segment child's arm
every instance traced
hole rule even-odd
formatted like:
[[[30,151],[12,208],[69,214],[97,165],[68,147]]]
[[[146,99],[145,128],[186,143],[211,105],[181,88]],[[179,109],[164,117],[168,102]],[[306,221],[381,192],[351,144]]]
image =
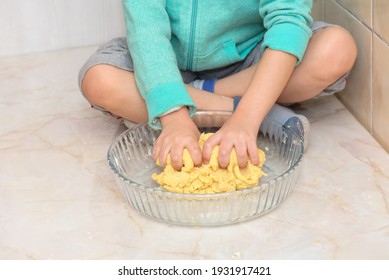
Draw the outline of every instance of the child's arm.
[[[311,33],[310,25],[312,21],[310,14],[312,0],[281,0],[277,1],[271,0],[260,1],[259,13],[267,30],[262,45],[264,52],[249,86],[233,115],[214,136],[208,139],[203,150],[203,161],[208,162],[213,146],[220,145],[219,156],[219,164],[223,167],[228,166],[231,149],[235,148],[238,158],[238,162],[241,167],[246,166],[248,157],[254,165],[258,163],[258,157],[256,151],[256,142],[259,126],[268,112],[281,94],[292,74],[297,63],[301,61],[307,46]]]
[[[148,111],[149,125],[154,128],[161,129],[160,116],[165,114],[171,110],[183,106],[187,106],[192,115],[195,111],[195,104],[189,95],[182,80],[177,64],[176,56],[170,41],[172,36],[169,17],[166,10],[166,0],[143,1],[135,0],[123,0],[128,46],[134,65],[134,73],[136,82],[139,90],[145,101]]]
[[[248,156],[253,164],[258,164],[259,162],[256,143],[259,126],[266,115],[281,94],[293,71],[297,60],[295,56],[285,52],[270,49],[266,49],[247,90],[235,112],[219,131],[214,134],[205,144],[203,150],[203,158],[204,162],[208,162],[213,146],[220,145],[219,156],[219,163],[221,167],[227,167],[231,150],[235,148],[237,155],[239,166],[244,167],[247,163]]]
[[[171,44],[171,31],[169,18],[165,8],[166,0],[143,1],[139,0],[123,0],[127,33],[128,46],[134,63],[134,75],[139,90],[147,105],[149,124],[152,128],[163,129],[154,149],[154,158],[159,160],[161,164],[165,164],[167,154],[171,154],[173,168],[180,169],[182,165],[182,152],[184,148],[188,149],[196,165],[201,163],[201,153],[198,145],[199,131],[189,116],[195,113],[196,107],[194,102],[190,97],[183,82],[177,64],[176,57]]]

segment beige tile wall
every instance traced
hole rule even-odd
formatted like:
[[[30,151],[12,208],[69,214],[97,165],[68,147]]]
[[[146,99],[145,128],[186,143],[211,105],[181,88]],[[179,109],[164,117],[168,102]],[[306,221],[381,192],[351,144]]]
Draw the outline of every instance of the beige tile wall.
[[[370,0],[337,0],[338,3],[348,10],[354,15],[361,21],[367,25],[371,27],[372,25],[372,1]],[[388,0],[383,0],[386,1]]]
[[[313,0],[313,4],[312,15],[313,19],[317,21],[322,21],[323,19],[323,7],[324,3],[323,0]]]
[[[382,145],[389,152],[389,35],[389,0],[318,0],[314,2],[313,16],[344,27],[352,34],[356,42],[358,49],[358,57],[355,65],[349,77],[347,88],[342,92],[338,94],[339,98],[351,112],[360,122]]]
[[[373,39],[373,113],[373,134],[378,141],[389,151],[389,48],[389,44],[374,34]]]
[[[373,0],[374,10],[373,19],[374,17],[374,30],[387,42],[389,42],[389,1],[387,0]]]
[[[351,14],[334,1],[330,0],[325,0],[324,15],[326,21],[340,25],[347,29],[353,36],[357,45],[359,53],[358,58],[351,73],[348,78],[348,84],[345,90],[341,93],[337,95],[345,105],[370,132],[372,131],[372,68],[372,51],[371,47],[372,35],[368,27],[358,20]]]

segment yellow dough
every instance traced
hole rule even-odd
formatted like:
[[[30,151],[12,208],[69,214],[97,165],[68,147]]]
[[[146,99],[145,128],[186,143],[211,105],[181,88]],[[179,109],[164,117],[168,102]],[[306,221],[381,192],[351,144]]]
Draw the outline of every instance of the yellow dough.
[[[171,164],[170,157],[167,158],[167,165],[160,174],[153,174],[152,177],[160,186],[169,191],[178,193],[205,194],[227,192],[252,187],[258,185],[259,179],[263,176],[267,175],[261,170],[265,160],[265,155],[263,151],[258,148],[258,153],[260,161],[259,165],[254,165],[249,161],[245,168],[240,169],[237,160],[235,149],[231,152],[229,166],[225,169],[220,168],[218,162],[219,146],[216,146],[212,151],[210,160],[208,164],[195,167],[188,150],[184,149],[183,154],[183,168],[179,171],[175,170]],[[199,141],[201,149],[204,143],[213,133],[201,134]]]

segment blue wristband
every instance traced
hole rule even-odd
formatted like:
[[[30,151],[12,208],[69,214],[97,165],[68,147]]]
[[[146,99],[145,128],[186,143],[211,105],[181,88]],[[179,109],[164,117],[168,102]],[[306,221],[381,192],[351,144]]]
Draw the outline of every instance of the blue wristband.
[[[217,80],[216,79],[213,79],[209,80],[204,80],[204,82],[202,88],[203,90],[214,93],[214,90],[215,84]]]

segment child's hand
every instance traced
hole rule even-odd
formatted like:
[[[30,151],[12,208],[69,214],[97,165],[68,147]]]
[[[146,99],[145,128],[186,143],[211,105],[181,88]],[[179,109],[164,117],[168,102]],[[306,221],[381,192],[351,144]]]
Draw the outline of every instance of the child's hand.
[[[190,117],[186,107],[184,107],[179,110],[168,114],[162,117],[161,118],[163,129],[155,144],[153,155],[154,160],[158,159],[161,166],[165,166],[168,154],[170,154],[172,166],[177,170],[181,169],[183,165],[182,158],[183,150],[186,148],[189,152],[195,165],[197,166],[201,165],[202,161],[201,149],[200,148],[198,142],[200,136],[200,132]]]
[[[220,167],[227,168],[230,160],[230,154],[233,148],[235,149],[239,166],[243,169],[247,164],[249,158],[251,163],[255,165],[259,164],[259,159],[256,142],[257,138],[258,128],[254,128],[245,120],[234,119],[233,115],[218,131],[205,142],[203,149],[203,162],[208,163],[212,151],[215,146],[219,145],[219,157],[218,159]]]

